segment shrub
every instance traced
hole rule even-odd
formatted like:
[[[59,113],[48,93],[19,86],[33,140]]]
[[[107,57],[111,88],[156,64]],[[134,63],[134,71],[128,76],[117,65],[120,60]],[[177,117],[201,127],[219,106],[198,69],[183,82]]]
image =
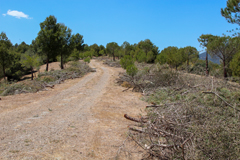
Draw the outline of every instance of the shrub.
[[[80,59],[80,55],[79,51],[75,48],[70,55],[68,59],[71,61],[78,61]],[[61,59],[57,60],[60,61],[60,60]],[[59,58],[60,58],[60,57],[59,56]]]
[[[41,82],[35,81],[26,81],[28,82],[15,83],[8,85],[2,93],[1,95],[4,96],[17,94],[24,93],[34,93],[38,91],[43,89],[44,87]]]
[[[10,84],[8,83],[1,83],[0,88],[1,91],[3,96],[24,93],[33,93],[43,89],[48,86],[48,87],[52,87],[54,84],[58,84],[63,82],[64,80],[69,79],[77,78],[81,77],[86,73],[91,71],[90,67],[84,63],[77,61],[70,63],[70,67],[66,69],[60,70],[51,71],[47,72],[43,72],[38,75],[38,78],[34,79],[33,81],[29,81]]]
[[[240,52],[239,52],[235,54],[231,62],[230,63],[230,68],[232,71],[233,76],[237,76],[240,77]]]
[[[125,55],[122,59],[121,57],[120,63],[122,67],[122,68],[126,69],[127,67],[127,66],[135,64],[134,63],[134,62],[133,58],[129,55]]]
[[[138,69],[133,63],[132,65],[128,65],[126,69],[127,74],[131,76],[132,77],[136,75],[138,71]]]
[[[56,78],[50,75],[46,76],[44,76],[40,75],[39,78],[40,76],[40,80],[48,83],[50,82],[54,82],[56,79]],[[52,70],[51,72],[53,72]]]
[[[88,57],[83,60],[85,61],[83,62],[90,63],[90,57]]]
[[[136,52],[136,58],[139,63],[143,62],[147,62],[147,57],[146,53],[142,50],[140,50],[140,52],[139,50],[137,54]],[[149,58],[150,60],[150,57]]]

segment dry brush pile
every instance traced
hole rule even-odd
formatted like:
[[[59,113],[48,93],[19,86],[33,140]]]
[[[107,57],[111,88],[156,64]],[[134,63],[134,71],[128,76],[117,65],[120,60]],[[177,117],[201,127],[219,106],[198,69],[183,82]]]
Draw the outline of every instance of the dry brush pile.
[[[144,159],[232,159],[240,159],[240,88],[238,84],[231,83],[211,77],[205,77],[183,74],[170,69],[166,66],[155,66],[140,69],[134,77],[122,74],[118,80],[119,83],[128,82],[132,88],[145,94],[144,99],[152,104],[146,107],[147,115],[139,118],[134,118],[127,114],[124,115],[125,118],[134,122],[129,128],[128,139],[136,144],[142,153]],[[122,146],[118,153],[125,152],[131,153],[131,149],[125,150]]]
[[[59,84],[64,82],[65,80],[70,79],[79,78],[81,77],[88,72],[94,71],[88,65],[82,62],[71,62],[69,67],[63,70],[58,70],[40,73],[37,78],[32,81],[24,81],[16,83],[1,83],[0,86],[1,95],[4,96],[17,94],[24,93],[34,93],[43,90],[47,87],[53,88],[55,84]]]

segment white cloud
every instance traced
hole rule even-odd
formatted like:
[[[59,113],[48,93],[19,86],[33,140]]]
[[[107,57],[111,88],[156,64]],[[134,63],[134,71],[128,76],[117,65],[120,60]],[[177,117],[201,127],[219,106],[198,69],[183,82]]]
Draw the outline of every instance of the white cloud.
[[[14,10],[10,11],[12,10],[8,10],[6,14],[3,14],[3,16],[9,15],[15,17],[19,19],[22,18],[31,19],[33,19],[28,16],[30,15],[27,15],[22,12]]]

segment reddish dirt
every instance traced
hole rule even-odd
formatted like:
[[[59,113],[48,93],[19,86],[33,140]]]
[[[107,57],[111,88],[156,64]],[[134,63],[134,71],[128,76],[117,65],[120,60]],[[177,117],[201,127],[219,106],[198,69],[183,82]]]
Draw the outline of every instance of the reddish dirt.
[[[114,159],[118,149],[126,137],[127,126],[131,123],[124,119],[123,115],[127,113],[131,115],[136,116],[140,114],[140,110],[143,110],[147,103],[140,100],[142,94],[130,91],[122,92],[125,88],[117,85],[115,81],[119,73],[124,70],[117,68],[112,68],[105,66],[100,62],[92,60],[90,66],[96,69],[97,72],[91,72],[82,78],[65,81],[65,83],[58,85],[53,89],[32,94],[23,94],[11,96],[1,97],[0,104],[0,159],[92,159]],[[118,158],[125,159],[123,156]]]

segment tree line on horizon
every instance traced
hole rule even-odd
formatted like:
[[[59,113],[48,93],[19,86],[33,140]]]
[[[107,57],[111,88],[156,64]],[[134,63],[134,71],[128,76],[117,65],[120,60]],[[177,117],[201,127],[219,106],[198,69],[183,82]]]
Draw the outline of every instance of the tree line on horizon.
[[[199,53],[195,47],[189,46],[181,48],[170,46],[160,51],[157,46],[152,43],[149,39],[143,40],[136,44],[131,44],[125,40],[121,46],[114,42],[107,43],[106,46],[94,44],[90,45],[84,44],[84,40],[82,35],[78,33],[76,34],[72,34],[72,30],[62,23],[57,23],[57,18],[51,15],[40,24],[40,30],[37,36],[30,45],[23,42],[20,44],[13,45],[4,32],[1,32],[0,37],[0,77],[6,78],[9,80],[19,80],[21,76],[30,71],[32,74],[34,69],[38,68],[42,64],[46,64],[46,71],[48,71],[48,63],[50,62],[59,61],[61,69],[64,69],[64,65],[69,61],[75,61],[80,59],[84,59],[87,61],[94,56],[96,57],[103,56],[111,56],[114,62],[117,59],[121,59],[122,66],[126,69],[128,65],[133,67],[136,60],[139,63],[154,63],[167,64],[172,68],[178,69],[179,67],[184,66],[189,72],[189,66],[199,64],[203,65],[204,62],[199,60]],[[217,56],[221,61],[222,72],[224,77],[233,76],[240,76],[240,37],[238,33],[233,36],[217,36],[209,34],[202,34],[198,39],[201,46],[205,48],[208,54],[206,53],[205,70],[207,76],[209,74],[208,53],[211,56]],[[226,8],[221,10],[221,14],[231,23],[235,23],[240,25],[240,17],[233,15],[240,12],[235,8],[240,3],[236,0],[228,0]]]

